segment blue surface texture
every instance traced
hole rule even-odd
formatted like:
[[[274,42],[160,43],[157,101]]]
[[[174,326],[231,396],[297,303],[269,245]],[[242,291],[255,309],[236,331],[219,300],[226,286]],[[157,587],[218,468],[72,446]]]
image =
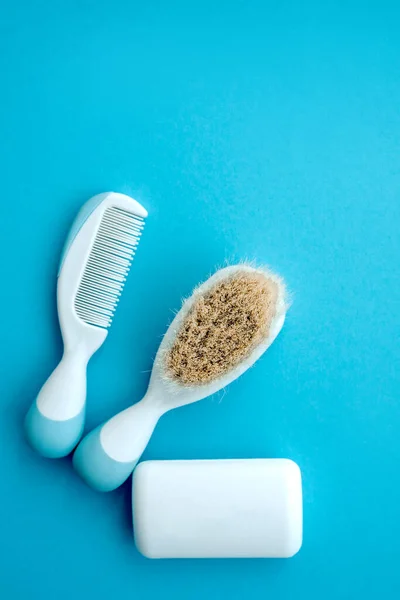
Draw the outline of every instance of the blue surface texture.
[[[0,442],[2,474],[0,481],[1,515],[0,597],[5,600],[164,599],[179,600],[312,600],[399,599],[400,479],[399,339],[400,335],[400,10],[398,2],[349,0],[167,2],[123,0],[18,1],[2,1],[0,24],[0,137],[1,193],[0,244],[2,290]],[[286,278],[294,299],[283,333],[258,364],[222,394],[169,413],[161,420],[143,458],[149,459],[251,457],[288,457],[302,468],[304,487],[304,546],[291,560],[149,561],[140,556],[133,544],[129,482],[111,494],[97,494],[77,477],[69,459],[49,460],[36,455],[24,440],[23,423],[27,410],[62,355],[55,301],[57,267],[68,231],[81,205],[94,194],[110,190],[133,194],[150,212],[147,225],[108,340],[90,362],[86,432],[143,396],[158,343],[182,297],[226,260],[253,259],[269,264]]]

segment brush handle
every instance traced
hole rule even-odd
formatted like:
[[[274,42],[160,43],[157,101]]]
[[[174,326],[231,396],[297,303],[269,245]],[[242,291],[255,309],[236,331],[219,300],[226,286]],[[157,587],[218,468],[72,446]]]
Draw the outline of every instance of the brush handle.
[[[147,445],[156,425],[158,420],[164,411],[149,398],[145,397],[144,399],[113,417],[108,421],[91,432],[83,439],[74,453],[73,462],[75,469],[84,480],[93,488],[99,491],[111,491],[122,485],[132,472]]]
[[[61,361],[42,388],[27,414],[25,422],[25,429],[27,437],[32,447],[43,456],[51,458],[58,458],[68,455],[77,444],[82,434],[84,424],[86,391],[86,373],[87,363],[90,357],[84,349],[78,348],[73,351],[65,351]]]

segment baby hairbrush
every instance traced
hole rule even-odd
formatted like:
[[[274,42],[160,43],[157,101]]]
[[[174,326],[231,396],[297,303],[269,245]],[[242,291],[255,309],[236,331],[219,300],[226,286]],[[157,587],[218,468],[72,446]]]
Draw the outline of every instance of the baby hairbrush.
[[[73,462],[76,470],[90,486],[101,491],[109,491],[121,485],[132,472],[148,442],[158,420],[166,411],[205,398],[226,386],[247,370],[266,350],[278,334],[284,322],[287,306],[285,286],[281,278],[267,269],[258,269],[243,264],[222,269],[195,289],[191,297],[187,299],[169,327],[156,355],[147,393],[141,401],[121,412],[88,434],[81,442],[75,452]]]

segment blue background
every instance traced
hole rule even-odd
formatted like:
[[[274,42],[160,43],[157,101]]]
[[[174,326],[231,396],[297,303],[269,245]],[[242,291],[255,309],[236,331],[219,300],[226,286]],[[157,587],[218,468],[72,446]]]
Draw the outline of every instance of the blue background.
[[[2,287],[0,444],[1,470],[0,596],[5,599],[170,598],[174,600],[399,598],[400,414],[399,387],[400,283],[399,279],[400,171],[400,13],[394,2],[300,2],[203,0],[199,2],[67,1],[9,2],[2,3],[0,26],[0,144],[1,194],[0,241]],[[148,224],[109,338],[89,366],[88,429],[142,397],[158,343],[182,296],[224,261],[248,258],[268,263],[285,277],[293,294],[293,305],[281,336],[259,364],[221,395],[170,413],[160,422],[144,458],[291,457],[301,466],[304,480],[304,547],[292,560],[152,562],[140,557],[132,542],[129,485],[106,496],[91,491],[74,475],[69,459],[54,462],[37,457],[25,444],[21,430],[23,415],[62,354],[55,305],[56,269],[64,239],[79,207],[90,195],[111,189],[135,195],[149,210]]]

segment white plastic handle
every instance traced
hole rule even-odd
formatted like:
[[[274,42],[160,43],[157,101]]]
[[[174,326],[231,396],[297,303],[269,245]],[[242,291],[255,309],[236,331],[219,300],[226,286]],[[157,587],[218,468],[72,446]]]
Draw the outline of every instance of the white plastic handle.
[[[147,445],[157,423],[161,415],[165,412],[159,404],[154,403],[152,397],[146,396],[141,401],[121,412],[93,431],[82,440],[75,452],[73,462],[75,468],[82,478],[92,487],[100,491],[110,491],[120,486],[129,476],[133,470]]]
[[[79,346],[72,350],[65,350],[61,361],[44,385],[28,413],[25,424],[27,436],[32,446],[42,455],[53,458],[65,456],[73,450],[81,437],[84,423],[86,391],[86,368],[90,356],[84,346]]]

